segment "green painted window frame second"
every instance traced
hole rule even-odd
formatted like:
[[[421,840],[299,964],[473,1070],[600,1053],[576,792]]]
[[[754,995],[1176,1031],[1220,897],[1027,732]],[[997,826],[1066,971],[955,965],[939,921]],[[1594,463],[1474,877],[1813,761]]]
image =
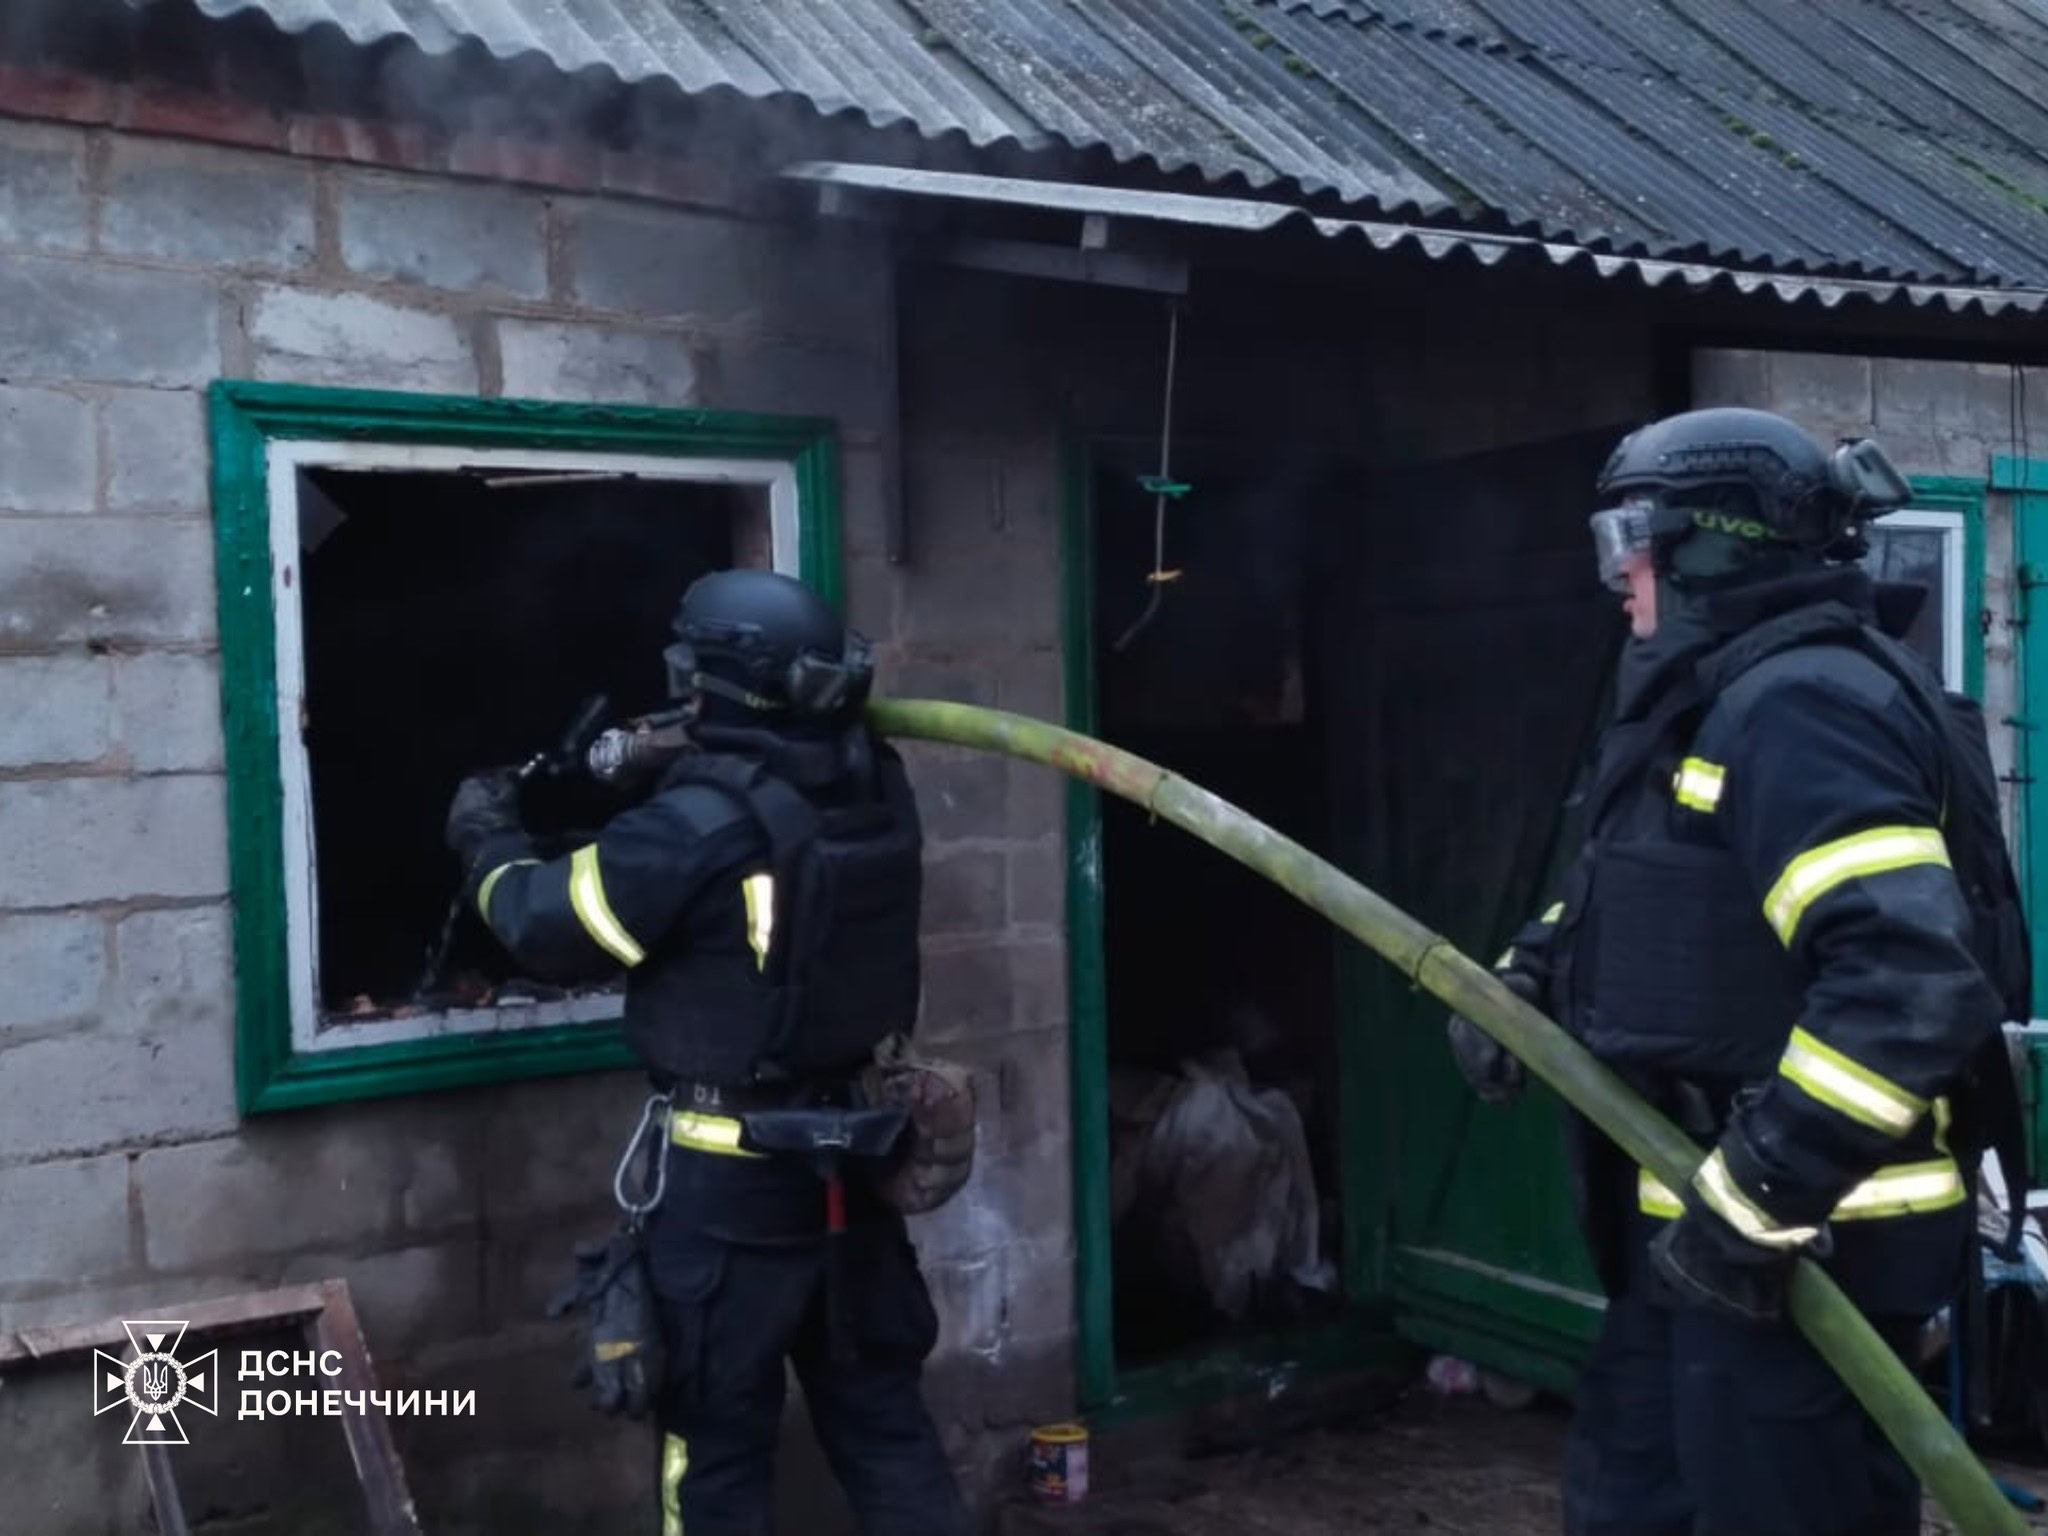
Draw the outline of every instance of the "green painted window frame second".
[[[297,627],[295,590],[286,579],[298,553],[272,537],[285,500],[277,491],[299,467],[356,444],[449,450],[447,460],[524,452],[551,466],[647,459],[698,461],[676,475],[767,486],[776,559],[837,603],[841,598],[838,434],[831,419],[339,389],[221,380],[210,388],[209,403],[237,998],[235,1030],[237,1098],[243,1114],[631,1065],[617,1017],[357,1043],[307,1044],[294,1022],[311,1004],[312,935],[292,931],[294,868],[311,885],[311,855],[295,863],[287,854],[286,740],[280,728],[280,658],[295,660]]]

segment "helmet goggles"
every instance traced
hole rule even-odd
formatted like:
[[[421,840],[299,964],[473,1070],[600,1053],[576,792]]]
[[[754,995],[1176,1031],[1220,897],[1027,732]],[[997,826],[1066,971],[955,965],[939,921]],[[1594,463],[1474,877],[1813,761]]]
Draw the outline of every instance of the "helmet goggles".
[[[1653,518],[1660,505],[1656,492],[1636,491],[1626,494],[1618,505],[1595,512],[1589,520],[1594,543],[1599,578],[1603,586],[1612,591],[1625,594],[1630,588],[1625,568],[1632,556],[1650,552],[1653,535]]]

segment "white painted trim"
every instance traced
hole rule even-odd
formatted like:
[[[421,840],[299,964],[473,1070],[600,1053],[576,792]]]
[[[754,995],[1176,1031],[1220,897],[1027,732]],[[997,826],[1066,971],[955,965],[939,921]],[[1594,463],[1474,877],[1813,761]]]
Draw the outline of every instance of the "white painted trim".
[[[304,641],[300,601],[298,471],[307,468],[395,471],[452,471],[474,468],[560,472],[611,472],[643,479],[762,487],[768,495],[772,565],[794,575],[799,563],[799,502],[795,468],[776,461],[552,450],[275,439],[266,446],[271,584],[282,794],[281,825],[292,1044],[295,1052],[311,1052],[456,1035],[477,1035],[610,1018],[620,1011],[617,993],[598,993],[558,1001],[461,1010],[360,1023],[320,1019],[317,944],[319,921],[309,759],[299,727],[305,704]]]
[[[1942,533],[1942,583],[1944,624],[1943,667],[1946,686],[1956,692],[1964,689],[1966,619],[1965,612],[1966,517],[1961,511],[1909,508],[1875,519],[1875,528],[1931,529]]]

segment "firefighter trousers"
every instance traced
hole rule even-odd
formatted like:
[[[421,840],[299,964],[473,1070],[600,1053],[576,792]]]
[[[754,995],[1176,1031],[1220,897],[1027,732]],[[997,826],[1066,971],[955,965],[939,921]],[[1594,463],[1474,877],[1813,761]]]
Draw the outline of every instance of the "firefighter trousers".
[[[921,1365],[936,1341],[936,1318],[914,1251],[899,1221],[857,1225],[846,1234],[840,1276],[840,1319],[848,1356],[835,1358],[828,1323],[824,1242],[748,1245],[700,1233],[665,1244],[656,1265],[666,1359],[660,1409],[663,1536],[768,1536],[785,1396],[785,1362],[794,1368],[817,1439],[865,1536],[966,1536],[968,1519],[950,1465],[920,1393]]]
[[[1918,1536],[1921,1492],[1910,1469],[1859,1403],[1793,1323],[1751,1323],[1667,1303],[1641,1277],[1642,1265],[1626,1294],[1610,1299],[1599,1341],[1580,1382],[1563,1477],[1566,1536]],[[1905,1358],[1918,1334],[1920,1319],[1871,1317],[1874,1328]]]

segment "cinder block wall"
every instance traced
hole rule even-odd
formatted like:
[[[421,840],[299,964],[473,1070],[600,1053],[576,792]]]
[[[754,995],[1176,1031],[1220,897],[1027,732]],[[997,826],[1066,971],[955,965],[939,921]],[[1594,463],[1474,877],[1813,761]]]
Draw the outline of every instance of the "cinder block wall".
[[[1696,405],[1746,405],[1787,414],[1829,443],[1839,436],[1872,436],[1909,475],[1954,476],[1989,485],[1993,456],[2026,454],[2028,444],[2048,444],[2048,370],[1969,362],[1744,349],[1701,349],[1694,356],[1693,383]],[[1983,567],[1985,705],[1995,765],[2001,775],[2011,775],[2015,760],[2018,671],[2015,590],[2017,567],[2011,497],[1987,491]],[[2006,782],[2008,833],[2014,828],[2019,786]],[[1967,643],[1976,615],[1965,615]]]
[[[907,444],[904,479],[926,511],[911,566],[885,559],[887,261],[876,246],[830,228],[798,233],[650,202],[478,183],[65,123],[0,121],[0,979],[0,1329],[147,1311],[243,1288],[339,1273],[352,1283],[380,1367],[390,1384],[476,1391],[477,1419],[403,1421],[400,1435],[432,1530],[652,1529],[644,1432],[599,1422],[567,1388],[569,1333],[540,1319],[573,1240],[609,1223],[611,1168],[642,1091],[633,1074],[551,1081],[238,1120],[232,1093],[232,965],[204,390],[219,375],[395,389],[830,414],[841,423],[851,617],[881,644],[885,687],[1059,714],[1051,444],[935,434]],[[918,1224],[944,1331],[930,1396],[970,1481],[1011,1480],[1023,1425],[1066,1410],[1071,1323],[1059,789],[1052,774],[964,754],[911,750],[931,836],[928,1011],[931,1040],[980,1068],[984,1108],[977,1179],[951,1208]],[[11,1528],[32,1536],[102,1529],[88,1501]],[[833,1502],[804,1475],[787,1526],[826,1531]],[[294,131],[294,140],[360,154],[366,136]]]

